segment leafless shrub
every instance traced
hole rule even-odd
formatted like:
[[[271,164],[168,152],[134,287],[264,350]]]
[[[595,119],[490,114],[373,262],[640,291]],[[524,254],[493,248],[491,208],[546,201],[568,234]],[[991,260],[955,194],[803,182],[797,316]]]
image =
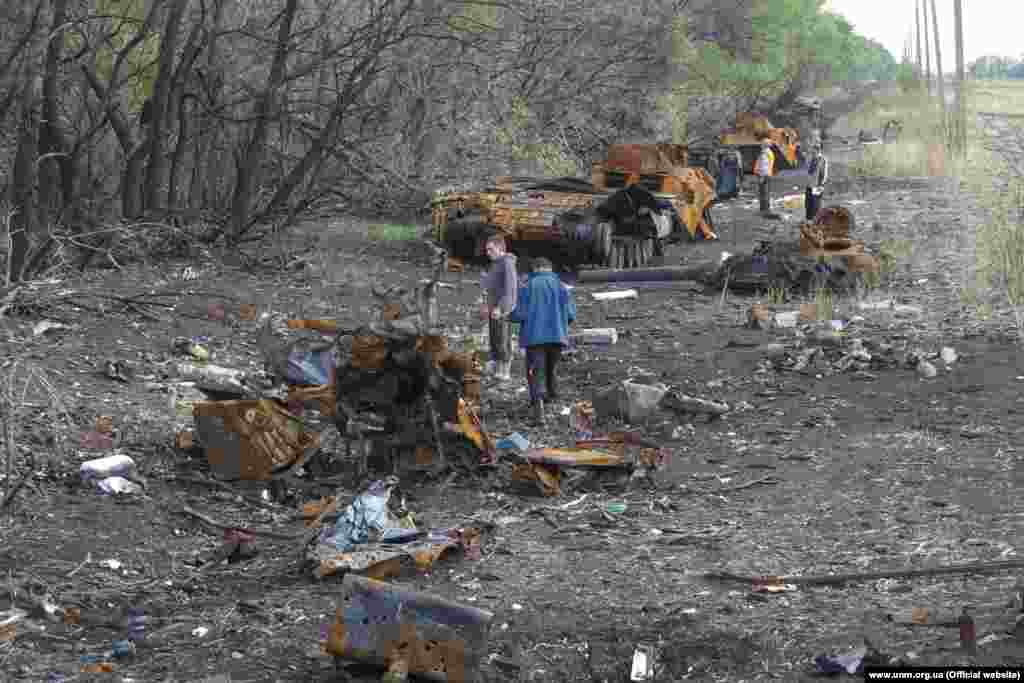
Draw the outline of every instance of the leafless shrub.
[[[21,358],[8,361],[4,369],[5,379],[0,386],[0,434],[3,440],[4,474],[4,494],[0,504],[0,509],[6,509],[36,470],[37,464],[36,452],[43,451],[63,462],[71,449],[70,440],[73,436],[73,422],[62,395],[44,369]],[[19,455],[23,456],[22,475],[15,481]]]

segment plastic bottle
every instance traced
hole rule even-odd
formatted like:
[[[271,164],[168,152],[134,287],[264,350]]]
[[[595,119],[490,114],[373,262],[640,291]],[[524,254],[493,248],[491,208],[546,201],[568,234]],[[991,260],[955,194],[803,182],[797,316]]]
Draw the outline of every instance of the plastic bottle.
[[[128,639],[135,643],[141,642],[145,636],[145,630],[146,618],[142,609],[133,607],[128,609],[127,614],[128,614],[127,621]]]
[[[130,657],[135,654],[135,648],[134,643],[130,640],[117,640],[112,643],[112,656],[117,659],[122,659]]]
[[[128,455],[118,454],[84,462],[80,467],[80,475],[83,481],[90,481],[96,479],[104,479],[115,476],[123,476],[127,474],[133,474],[135,470],[135,463]]]
[[[189,363],[180,363],[177,367],[178,374],[184,380],[194,382],[197,387],[214,391],[224,391],[228,393],[247,393],[247,388],[244,383],[246,372],[238,370],[214,365],[197,366]]]
[[[581,344],[608,345],[613,345],[617,343],[618,339],[618,333],[616,328],[588,328],[582,330],[575,335],[575,342]]]

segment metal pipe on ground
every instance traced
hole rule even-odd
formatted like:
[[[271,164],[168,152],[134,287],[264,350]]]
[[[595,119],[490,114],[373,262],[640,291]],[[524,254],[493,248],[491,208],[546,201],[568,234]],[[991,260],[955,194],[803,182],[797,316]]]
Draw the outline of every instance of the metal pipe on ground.
[[[606,269],[584,270],[579,272],[576,284],[627,282],[658,282],[681,281],[699,281],[715,269],[715,265],[701,265],[689,267],[668,266],[644,268],[620,269]]]

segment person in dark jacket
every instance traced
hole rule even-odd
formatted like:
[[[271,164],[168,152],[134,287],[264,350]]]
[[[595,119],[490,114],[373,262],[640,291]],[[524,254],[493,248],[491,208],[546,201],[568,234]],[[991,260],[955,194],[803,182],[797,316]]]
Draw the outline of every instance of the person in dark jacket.
[[[563,347],[569,344],[568,327],[576,320],[576,308],[571,291],[552,270],[552,264],[548,259],[541,257],[533,260],[533,270],[526,284],[519,293],[517,306],[510,319],[520,322],[520,345],[525,348],[527,376],[532,412],[537,422],[543,423],[545,401],[553,401],[559,398],[556,371]]]
[[[724,200],[732,199],[738,196],[743,173],[742,158],[738,150],[729,149],[722,152],[719,161],[716,188],[717,199]]]
[[[484,275],[482,284],[486,294],[486,302],[481,309],[481,317],[488,320],[488,325],[490,348],[490,358],[486,368],[488,374],[493,374],[497,380],[511,380],[510,370],[511,364],[511,329],[509,317],[517,305],[518,283],[516,256],[507,252],[507,243],[501,235],[489,237],[485,245],[485,252],[492,262],[490,270]]]
[[[828,180],[829,172],[828,161],[823,152],[823,146],[819,142],[815,147],[815,153],[808,166],[808,184],[805,194],[806,221],[814,221],[821,206],[823,198],[824,187]]]

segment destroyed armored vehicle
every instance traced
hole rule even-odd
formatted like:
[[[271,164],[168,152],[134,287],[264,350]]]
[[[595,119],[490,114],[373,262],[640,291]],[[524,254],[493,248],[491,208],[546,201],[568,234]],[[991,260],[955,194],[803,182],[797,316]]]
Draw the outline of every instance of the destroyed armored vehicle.
[[[761,141],[767,138],[775,155],[775,171],[797,169],[803,164],[804,158],[799,148],[800,138],[795,128],[774,128],[766,117],[747,112],[737,114],[735,128],[723,132],[719,138],[719,148],[729,148],[738,150],[742,155],[744,173],[752,173],[760,152]]]
[[[715,239],[709,209],[715,199],[713,178],[704,169],[688,168],[686,146],[665,144],[657,145],[612,145],[605,161],[593,163],[591,179],[500,177],[494,184],[480,190],[437,192],[431,206],[434,237],[453,257],[464,259],[481,258],[486,239],[495,233],[506,237],[513,252],[531,256],[546,255],[561,268],[576,269],[584,265],[624,268],[642,267],[661,255],[666,242],[687,239]]]

